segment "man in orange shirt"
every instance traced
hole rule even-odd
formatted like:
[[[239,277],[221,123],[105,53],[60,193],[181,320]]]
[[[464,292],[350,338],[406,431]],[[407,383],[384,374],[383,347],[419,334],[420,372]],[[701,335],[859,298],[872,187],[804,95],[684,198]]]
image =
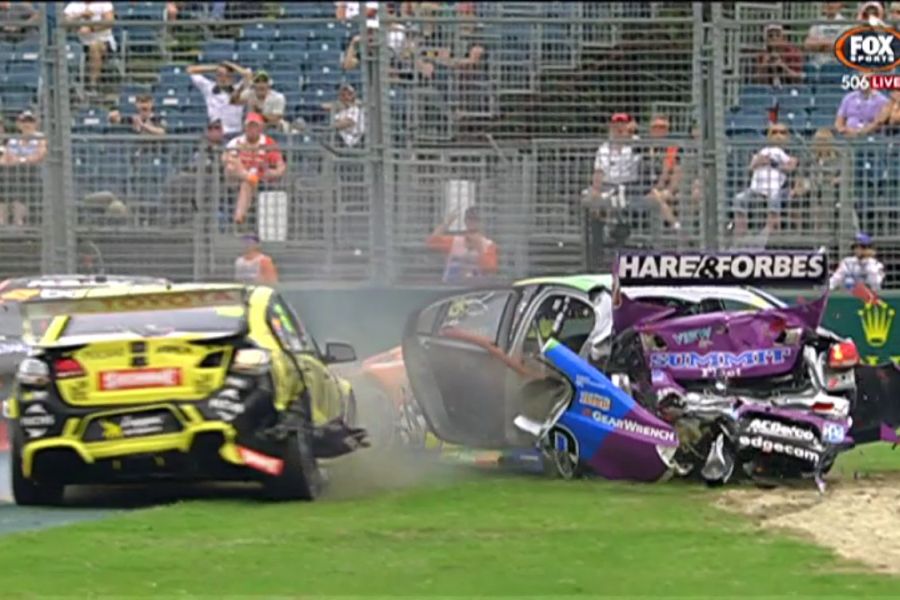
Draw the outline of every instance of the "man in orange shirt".
[[[496,244],[482,233],[480,220],[476,207],[468,208],[464,218],[466,230],[455,234],[447,234],[447,229],[458,214],[453,212],[445,221],[434,230],[427,240],[428,247],[434,250],[438,250],[448,255],[443,278],[444,283],[461,283],[465,281],[496,274],[498,267],[497,249]]]
[[[270,285],[278,284],[278,273],[273,261],[269,256],[261,252],[258,237],[252,233],[242,237],[245,247],[244,253],[235,260],[235,279],[243,283]]]

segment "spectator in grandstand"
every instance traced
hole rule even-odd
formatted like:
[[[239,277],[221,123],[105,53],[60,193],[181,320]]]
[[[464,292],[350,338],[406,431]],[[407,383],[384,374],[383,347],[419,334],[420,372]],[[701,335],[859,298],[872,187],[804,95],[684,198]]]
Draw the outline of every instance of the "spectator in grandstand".
[[[244,245],[244,253],[235,260],[235,279],[240,282],[250,284],[274,285],[278,283],[278,273],[273,260],[261,251],[259,239],[255,234],[246,234],[241,238]]]
[[[33,7],[31,2],[0,2],[0,41],[15,43],[22,41],[32,33],[36,33],[40,18],[39,12]]]
[[[336,7],[336,11],[335,15],[337,19],[343,22],[354,19],[357,19],[360,12],[360,2],[335,2]],[[365,3],[367,20],[370,27],[378,28],[378,2],[370,1]]]
[[[863,127],[859,130],[857,135],[866,135],[882,130],[885,134],[894,136],[900,134],[900,91],[892,91],[882,109],[876,118],[869,124]]]
[[[355,88],[345,82],[339,87],[338,101],[334,103],[327,103],[322,106],[332,113],[332,126],[337,132],[344,147],[351,148],[359,146],[365,134],[365,111],[356,96]]]
[[[609,199],[616,195],[632,196],[637,192],[633,189],[638,182],[640,177],[641,155],[626,141],[632,138],[632,117],[626,113],[616,113],[611,116],[610,131],[610,139],[599,146],[595,156],[593,176],[589,194],[594,199],[602,198]]]
[[[191,161],[167,181],[164,199],[168,207],[170,222],[177,224],[187,222],[198,208],[196,204],[198,191],[207,197],[206,205],[218,211],[222,233],[228,220],[222,205],[228,205],[229,212],[233,213],[235,201],[232,197],[228,203],[223,196],[226,185],[221,159],[225,146],[225,138],[221,120],[209,121],[199,149],[193,154]],[[197,184],[198,175],[205,177],[199,190]]]
[[[457,284],[469,282],[496,274],[498,266],[497,249],[496,244],[484,235],[480,218],[477,208],[471,207],[466,210],[464,217],[465,230],[455,234],[448,234],[447,230],[459,215],[455,212],[451,213],[442,224],[435,228],[425,243],[430,249],[443,252],[447,257],[442,281],[446,283]]]
[[[137,114],[131,116],[123,124],[123,118],[120,111],[116,110],[109,112],[109,122],[115,125],[126,124],[130,124],[130,130],[138,134],[156,136],[161,136],[166,134],[166,123],[158,114],[154,112],[154,101],[152,96],[148,94],[140,94],[135,100],[135,106],[137,110]]]
[[[256,191],[261,183],[271,183],[280,179],[285,173],[286,165],[276,142],[270,137],[263,134],[265,123],[264,118],[256,113],[250,113],[245,120],[244,134],[233,139],[227,144],[223,159],[228,179],[238,185],[237,201],[234,214],[234,223],[243,224]]]
[[[252,78],[252,86],[250,88],[246,77],[232,93],[232,102],[246,107],[248,112],[262,115],[265,120],[267,128],[277,131],[283,131],[287,125],[284,121],[284,115],[286,103],[285,96],[271,88],[272,80],[266,71],[259,71]]]
[[[900,22],[900,2],[891,2],[889,6],[889,10],[888,21],[896,27]]]
[[[191,77],[193,83],[204,97],[207,108],[207,115],[209,120],[220,120],[226,137],[231,137],[240,134],[242,128],[243,106],[239,104],[232,104],[232,98],[235,88],[233,80],[234,73],[239,73],[245,78],[250,78],[251,71],[228,60],[216,65],[193,65],[187,67],[187,72]],[[215,72],[215,82],[211,81],[202,75],[209,72]]]
[[[770,24],[765,27],[766,46],[764,50],[757,55],[757,82],[765,85],[782,86],[799,82],[803,77],[803,55],[799,49],[786,40],[783,27],[779,24]]]
[[[837,132],[847,137],[853,137],[869,133],[884,109],[890,102],[887,96],[871,89],[870,85],[863,89],[850,92],[843,98],[836,115],[834,126]]]
[[[833,46],[839,36],[851,26],[848,21],[841,12],[843,8],[843,2],[822,2],[820,19],[825,23],[814,24],[810,29],[804,44],[805,50],[811,54],[810,61],[815,65],[820,67],[825,64],[836,62]]]
[[[834,135],[829,128],[821,128],[815,132],[810,145],[811,158],[800,170],[800,175],[796,178],[789,194],[788,221],[796,229],[801,229],[804,222],[814,233],[824,235],[832,231],[837,222],[836,215],[839,187],[841,183],[841,164],[840,157],[834,145]]]
[[[649,147],[646,153],[644,164],[648,171],[647,180],[655,182],[647,194],[647,198],[657,204],[665,223],[674,229],[680,229],[681,225],[676,217],[674,209],[677,199],[682,173],[680,161],[681,148],[675,144],[664,148],[658,147]],[[656,115],[651,118],[650,129],[650,139],[660,140],[670,137],[670,121],[665,115]]]
[[[852,246],[854,254],[842,260],[830,280],[830,289],[843,288],[847,290],[852,290],[857,286],[861,284],[876,292],[881,290],[885,275],[884,265],[877,259],[873,241],[870,236],[864,233],[858,233]]]
[[[103,21],[112,21],[115,17],[114,6],[112,2],[89,2],[68,2],[64,10],[64,18],[67,23],[84,23],[78,29],[78,35],[88,54],[89,72],[89,81],[93,91],[97,91],[105,57],[117,50],[112,24],[87,24]]]
[[[42,183],[41,166],[47,156],[47,146],[44,134],[39,131],[36,116],[30,111],[26,110],[19,114],[16,122],[20,135],[7,140],[2,159],[2,179],[5,184],[0,203],[0,226],[10,223],[9,214],[11,208],[13,225],[25,226],[28,216],[30,206],[40,206]]]
[[[860,3],[857,15],[858,20],[871,26],[885,26],[884,18],[885,14],[884,5],[880,2],[874,1]]]
[[[753,203],[761,201],[767,205],[766,231],[771,233],[779,228],[782,204],[787,192],[788,175],[798,167],[798,159],[789,155],[783,148],[791,137],[788,127],[782,123],[775,123],[769,126],[768,137],[769,145],[763,148],[752,157],[749,167],[751,174],[750,186],[735,196],[734,211],[734,234],[739,239],[744,237],[748,230],[748,214]]]

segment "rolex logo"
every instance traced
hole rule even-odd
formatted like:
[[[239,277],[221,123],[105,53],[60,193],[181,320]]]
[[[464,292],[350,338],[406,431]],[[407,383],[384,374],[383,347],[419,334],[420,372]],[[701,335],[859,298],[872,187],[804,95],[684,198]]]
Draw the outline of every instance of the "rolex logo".
[[[874,303],[866,303],[862,309],[858,311],[866,341],[871,347],[881,347],[885,345],[889,337],[894,316],[896,311],[883,301],[880,300]]]

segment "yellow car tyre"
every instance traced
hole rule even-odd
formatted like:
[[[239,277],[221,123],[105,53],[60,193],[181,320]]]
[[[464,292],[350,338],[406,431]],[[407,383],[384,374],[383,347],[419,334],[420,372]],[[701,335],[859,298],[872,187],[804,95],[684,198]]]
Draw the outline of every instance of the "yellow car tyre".
[[[298,500],[313,501],[320,495],[324,486],[323,478],[313,451],[312,442],[312,430],[311,407],[308,395],[304,394],[302,399],[295,403],[295,416],[299,418],[300,424],[288,433],[284,441],[283,458],[283,469],[279,475],[267,478],[264,484],[267,495],[270,499],[281,501]]]
[[[26,478],[22,470],[22,430],[17,426],[11,426],[10,468],[12,493],[16,504],[22,506],[51,506],[60,504],[64,495],[65,485],[50,481],[38,481]]]

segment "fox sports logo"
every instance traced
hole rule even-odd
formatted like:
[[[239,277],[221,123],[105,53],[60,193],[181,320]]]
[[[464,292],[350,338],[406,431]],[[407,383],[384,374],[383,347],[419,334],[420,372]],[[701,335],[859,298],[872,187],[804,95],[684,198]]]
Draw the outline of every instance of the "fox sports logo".
[[[879,27],[858,27],[849,30],[839,37],[834,46],[835,55],[843,65],[862,71],[884,71],[892,69],[900,63],[900,33],[892,29]]]

